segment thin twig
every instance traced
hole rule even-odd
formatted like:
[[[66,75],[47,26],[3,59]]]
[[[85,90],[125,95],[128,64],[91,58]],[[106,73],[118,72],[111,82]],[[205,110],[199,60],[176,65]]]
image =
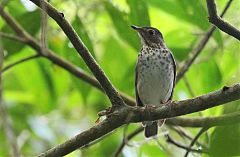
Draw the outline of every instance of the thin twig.
[[[179,125],[178,127],[172,126],[169,125],[169,128],[176,132],[178,134],[180,135],[178,136],[182,136],[180,137],[185,138],[192,141],[193,140],[193,136],[192,138],[186,131],[182,130],[182,128],[179,128]],[[204,148],[207,148],[205,145],[198,141],[196,141],[196,143],[199,147],[200,146]]]
[[[23,42],[24,44],[25,40],[25,39],[11,34],[3,33],[5,32],[0,32],[0,37],[9,39],[14,40],[19,42]]]
[[[187,76],[183,76],[183,80],[188,90],[190,95],[192,96],[190,97],[194,97],[195,95],[191,86],[187,78],[185,77]]]
[[[185,77],[187,76],[183,76],[183,80],[191,96],[191,97],[195,97],[195,95],[189,82],[187,78]],[[203,113],[202,112],[198,112],[201,117],[203,117]],[[207,131],[206,134],[207,139],[209,139],[209,135]]]
[[[168,143],[170,143],[178,147],[186,150],[190,152],[191,150],[191,152],[202,153],[208,153],[208,151],[206,150],[201,150],[193,149],[190,147],[185,146],[179,143],[178,143],[172,139],[169,135],[166,135],[166,138],[168,139],[166,139]]]
[[[124,138],[122,142],[115,152],[113,156],[114,157],[118,157],[122,151],[126,143],[126,141],[129,141],[130,140],[138,134],[144,130],[144,128],[142,127],[140,127],[138,128],[127,136],[125,139]]]
[[[37,58],[41,56],[40,54],[37,54],[27,57],[15,62],[8,65],[1,69],[3,70],[0,70],[0,74],[1,74],[10,69],[14,67],[15,67],[15,66],[20,64],[31,60]]]
[[[217,11],[215,1],[213,0],[207,0],[207,5],[209,17],[209,21],[216,26],[221,30],[226,33],[230,35],[239,40],[240,40],[240,31],[236,28],[232,26],[232,25],[222,19],[220,15],[220,18],[217,14]],[[232,3],[233,0],[231,0],[227,3],[229,3],[229,7],[231,2]]]
[[[179,69],[178,74],[176,80],[177,83],[185,74],[196,59],[202,51],[203,49],[206,45],[216,28],[215,26],[212,26],[207,32],[205,36],[201,39],[195,48],[189,53],[189,57],[188,58],[182,65]],[[227,10],[230,6],[232,2],[232,0],[229,0],[221,14],[221,16],[222,18],[225,14]]]
[[[203,127],[197,134],[190,144],[189,147],[190,148],[191,148],[203,133],[209,129],[209,127]],[[190,152],[190,150],[187,150],[184,156],[185,157],[187,157]]]

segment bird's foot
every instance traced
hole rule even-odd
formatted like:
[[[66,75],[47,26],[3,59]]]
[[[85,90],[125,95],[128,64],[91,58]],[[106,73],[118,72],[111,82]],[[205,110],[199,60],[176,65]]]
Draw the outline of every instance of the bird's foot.
[[[99,112],[98,111],[98,115],[97,113],[98,117],[96,121],[94,122],[97,124],[101,122],[101,118],[105,116],[106,116],[112,112],[112,108],[110,107],[107,108]]]
[[[161,104],[166,105],[168,105],[174,102],[173,100],[168,100],[166,101],[161,101]]]
[[[149,112],[153,111],[156,107],[155,105],[151,104],[147,104],[145,105],[145,109],[148,113]]]

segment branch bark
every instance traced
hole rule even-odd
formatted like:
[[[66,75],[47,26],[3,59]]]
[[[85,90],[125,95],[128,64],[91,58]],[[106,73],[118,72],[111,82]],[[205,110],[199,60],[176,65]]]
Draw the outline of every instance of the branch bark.
[[[173,117],[187,114],[200,111],[216,106],[229,102],[240,99],[240,83],[233,86],[223,90],[222,89],[211,93],[194,98],[176,102],[172,103],[166,106],[159,107],[149,112],[151,116],[150,118],[143,108],[126,106],[108,115],[106,120],[99,124],[77,135],[73,138],[55,147],[40,155],[42,157],[63,156],[95,140],[117,128],[124,124],[133,123],[144,121],[149,121]]]
[[[217,15],[217,11],[215,1],[213,0],[207,0],[207,5],[209,17],[209,21],[216,26],[221,30],[226,33],[230,35],[239,40],[240,40],[240,31],[236,28],[232,26],[232,25],[225,21],[220,17]],[[231,2],[233,1],[231,0],[230,0]]]

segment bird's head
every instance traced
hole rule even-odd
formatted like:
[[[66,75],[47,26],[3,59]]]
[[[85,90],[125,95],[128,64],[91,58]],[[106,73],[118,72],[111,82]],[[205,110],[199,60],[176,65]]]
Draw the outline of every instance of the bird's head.
[[[165,47],[164,39],[163,38],[162,34],[158,29],[151,27],[140,27],[132,25],[131,27],[138,32],[138,34],[140,37],[143,45],[149,46],[152,47],[157,47],[157,48],[161,47]]]

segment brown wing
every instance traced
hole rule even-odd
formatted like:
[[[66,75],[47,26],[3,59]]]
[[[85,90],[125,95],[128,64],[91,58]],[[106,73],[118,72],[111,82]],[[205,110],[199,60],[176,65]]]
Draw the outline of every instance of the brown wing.
[[[174,73],[174,77],[173,82],[174,80],[173,85],[173,86],[170,98],[168,99],[171,100],[172,99],[175,86],[176,80],[176,63],[174,58],[171,52],[170,51],[170,55],[173,62]]]

